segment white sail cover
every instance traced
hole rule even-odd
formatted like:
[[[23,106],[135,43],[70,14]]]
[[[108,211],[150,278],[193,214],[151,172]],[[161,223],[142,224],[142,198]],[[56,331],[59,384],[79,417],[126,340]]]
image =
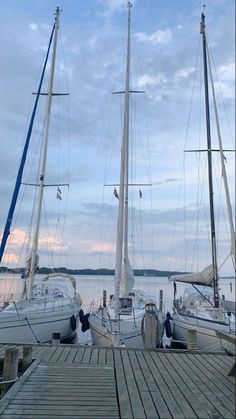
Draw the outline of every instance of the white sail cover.
[[[128,295],[130,291],[133,287],[135,282],[133,272],[129,259],[128,258],[124,261],[122,269],[121,288],[121,294],[124,295]]]
[[[169,280],[171,281],[182,282],[205,285],[211,286],[213,281],[214,275],[213,269],[213,265],[210,265],[206,267],[200,272],[188,274],[174,275],[170,276]]]
[[[43,281],[47,281],[54,278],[59,279],[63,279],[68,280],[66,279],[70,280],[70,281],[72,285],[74,290],[76,290],[76,282],[75,278],[71,275],[63,273],[50,273],[52,274],[48,274],[45,278],[44,276]]]

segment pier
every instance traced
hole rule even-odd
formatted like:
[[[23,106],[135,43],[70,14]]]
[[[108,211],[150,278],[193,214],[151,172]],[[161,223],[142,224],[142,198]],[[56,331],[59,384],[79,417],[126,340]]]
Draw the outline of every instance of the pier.
[[[235,361],[235,357],[220,353],[206,353],[194,351],[164,350],[143,350],[123,348],[105,348],[90,346],[59,344],[32,344],[32,363],[5,394],[0,401],[0,419],[31,419],[41,418],[45,419],[72,418],[113,419],[120,418],[124,419],[187,418],[235,418],[235,375],[228,375]],[[18,348],[21,360],[23,356],[23,345],[7,345],[1,344],[0,349],[0,360],[3,365],[6,348]]]

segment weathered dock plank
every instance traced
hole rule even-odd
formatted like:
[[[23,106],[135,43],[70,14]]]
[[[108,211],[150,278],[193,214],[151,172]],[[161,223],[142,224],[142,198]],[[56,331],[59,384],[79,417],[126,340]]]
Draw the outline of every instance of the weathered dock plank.
[[[116,377],[117,393],[120,410],[120,412],[121,418],[126,419],[132,419],[133,415],[129,396],[126,382],[124,373],[122,360],[121,358],[121,354],[119,350],[115,350],[114,353],[114,357],[115,367]]]
[[[116,384],[115,380],[114,369],[110,368],[102,368],[91,366],[86,367],[81,364],[67,363],[62,363],[58,357],[57,361],[54,365],[51,363],[45,364],[45,360],[38,365],[33,374],[29,376],[27,380],[15,395],[11,402],[6,408],[3,414],[3,418],[15,415],[22,418],[35,417],[53,417],[54,414],[59,417],[104,418],[119,418],[119,409],[116,394]]]
[[[70,350],[70,351],[67,357],[66,362],[70,362],[68,363],[72,362],[73,363],[77,353],[78,349],[77,347],[72,347]]]
[[[127,384],[127,388],[130,399],[133,416],[134,418],[141,419],[145,417],[145,413],[144,409],[137,384],[135,378],[133,370],[130,363],[128,355],[128,351],[121,351],[121,357],[123,365],[123,370],[125,375],[125,379]]]
[[[157,353],[152,353],[151,355],[159,371],[167,385],[171,393],[174,397],[185,418],[196,418],[197,414],[189,400],[185,395],[183,383],[181,378],[175,376],[174,372],[168,368],[165,362],[166,359],[161,355],[165,354]],[[176,380],[175,382],[174,377]]]
[[[219,390],[205,373],[207,371],[202,372],[194,363],[194,354],[190,354],[190,359],[188,355],[184,357],[180,354],[174,354],[175,358],[178,357],[180,363],[182,360],[182,367],[188,374],[191,379],[198,387],[200,391],[202,391],[207,398],[209,402],[207,410],[212,418],[212,416],[227,418],[231,418],[234,417],[231,410],[229,408],[230,399],[224,398],[226,397],[221,397]]]
[[[208,411],[211,407],[211,405],[205,396],[192,380],[185,370],[184,365],[180,362],[181,356],[180,359],[174,358],[173,353],[172,356],[168,356],[168,354],[163,354],[166,358],[166,367],[173,372],[173,378],[175,381],[176,385],[180,385],[181,391],[183,391],[186,397],[199,417],[206,418],[206,419],[210,417]]]
[[[98,363],[103,365],[106,364],[106,350],[104,348],[100,348],[99,350],[98,357]]]
[[[84,353],[85,353],[86,347],[79,347],[76,355],[74,361],[74,363],[80,363],[82,361]]]
[[[234,363],[236,358],[227,355],[206,353],[152,350],[139,350],[123,348],[103,348],[91,346],[67,345],[41,345],[33,345],[33,355],[36,359],[9,391],[0,401],[0,419],[60,418],[123,419],[164,419],[225,418],[230,419],[235,417],[235,377],[229,377],[228,372]],[[0,345],[0,354],[4,357],[5,349],[17,345]],[[19,346],[21,358],[24,349]]]
[[[150,352],[146,352],[142,354],[147,363],[151,373],[154,381],[154,386],[152,383],[152,390],[156,393],[160,392],[163,398],[168,410],[171,414],[172,419],[173,418],[183,418],[185,417],[176,400],[174,396],[171,392],[167,384],[160,373],[159,369],[158,369],[156,364],[153,360]]]
[[[213,392],[218,395],[219,399],[223,402],[225,401],[225,398],[230,399],[235,393],[235,388],[232,384],[231,380],[227,380],[229,379],[223,375],[218,373],[209,363],[210,362],[205,362],[204,358],[199,358],[198,354],[193,358],[190,353],[187,357],[191,357],[191,362],[196,366],[198,371],[205,375],[208,379],[208,385],[210,389],[211,387]],[[230,406],[230,401],[229,404]]]
[[[202,358],[202,363],[204,363],[204,365],[208,365],[211,372],[214,375],[221,380],[223,384],[235,393],[235,390],[232,384],[234,380],[233,379],[229,380],[228,379],[224,377],[224,372],[229,368],[225,362],[223,363],[217,356],[213,358],[213,357],[207,355],[203,355]],[[197,359],[201,361],[201,359],[197,354],[196,359]]]

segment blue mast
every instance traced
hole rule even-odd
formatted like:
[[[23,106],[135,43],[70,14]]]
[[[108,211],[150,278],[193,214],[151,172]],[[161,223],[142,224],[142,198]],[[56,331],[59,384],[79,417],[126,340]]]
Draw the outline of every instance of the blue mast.
[[[9,209],[7,218],[5,226],[2,237],[0,249],[0,263],[1,263],[7,241],[8,237],[10,234],[10,230],[15,208],[20,188],[24,168],[27,154],[30,140],[33,126],[39,99],[41,93],[41,89],[47,64],[49,54],[55,28],[55,24],[54,24],[50,38],[47,52],[39,85],[34,106],[31,117],[26,138],[24,147],[21,159],[20,165],[17,176],[11,202]]]

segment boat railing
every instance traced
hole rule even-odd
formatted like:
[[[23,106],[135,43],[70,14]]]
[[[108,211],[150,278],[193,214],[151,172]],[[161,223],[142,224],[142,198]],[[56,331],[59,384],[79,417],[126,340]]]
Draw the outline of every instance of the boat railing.
[[[217,308],[215,307],[208,306],[204,306],[204,311],[205,311],[212,317],[219,320],[219,319],[223,321],[223,320],[227,319],[227,317],[231,316],[232,313],[226,310],[222,307]],[[196,315],[198,315],[198,316],[202,313],[202,309],[200,305],[199,307],[196,307]]]
[[[38,301],[38,307],[35,308],[35,304],[36,300],[34,300],[34,308],[33,306],[31,310],[30,304],[27,308],[27,310],[25,310],[26,306],[26,302],[22,302],[22,303],[23,304],[19,306],[14,300],[12,303],[11,309],[7,310],[3,310],[5,311],[4,316],[5,319],[9,318],[9,320],[13,318],[13,313],[16,312],[18,318],[22,318],[20,317],[31,314],[41,314],[57,312],[59,311],[62,312],[66,311],[70,307],[74,306],[74,302],[72,298],[63,298],[56,300],[49,300],[45,298],[46,299]]]
[[[114,319],[112,319],[110,315],[108,310],[106,310],[107,317],[105,319],[104,313],[104,309],[105,308],[100,305],[97,310],[94,304],[92,304],[91,307],[90,313],[95,317],[101,321],[103,326],[106,326],[107,329],[108,327],[106,320],[109,322],[110,330],[112,333],[113,329],[113,324],[118,322],[118,329],[120,332],[120,325],[124,322],[122,321],[129,322],[133,322],[135,327],[137,326],[136,322],[135,309],[133,308],[129,309],[129,312],[124,312],[124,309],[121,309],[119,313],[118,321]],[[129,317],[124,318],[124,315],[129,315]]]
[[[136,327],[136,323],[135,310],[134,308],[131,308],[129,312],[124,312],[124,309],[120,310],[119,315],[119,332],[120,330],[120,326],[123,321],[129,322],[133,322],[135,327]],[[124,320],[123,316],[125,315],[129,315],[129,318],[126,317]]]

